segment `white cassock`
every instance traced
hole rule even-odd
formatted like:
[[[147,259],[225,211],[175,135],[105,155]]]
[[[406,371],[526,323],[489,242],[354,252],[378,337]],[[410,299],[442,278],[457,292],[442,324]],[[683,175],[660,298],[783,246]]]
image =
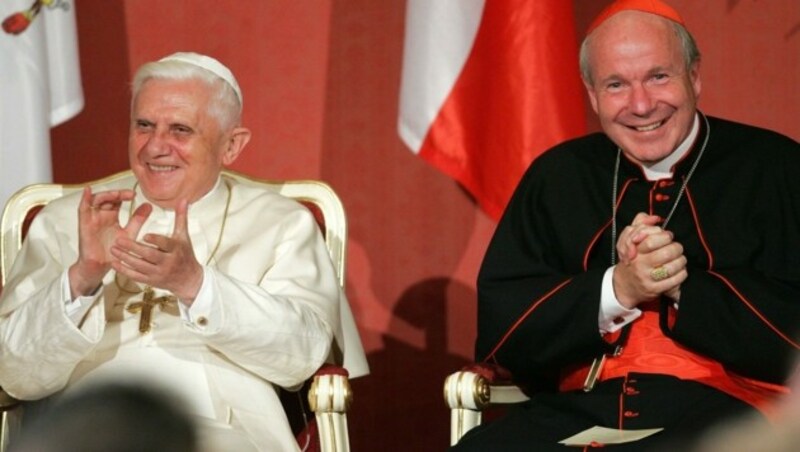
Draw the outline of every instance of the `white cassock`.
[[[344,365],[354,377],[368,372],[357,332],[341,327],[353,320],[314,216],[300,204],[257,186],[222,177],[212,192],[190,206],[188,226],[196,258],[204,265],[205,278],[200,293],[189,311],[172,307],[152,310],[152,330],[145,334],[139,333],[139,315],[124,308],[142,298],[141,287],[110,271],[96,295],[82,298],[86,313],[76,320],[69,318],[66,270],[77,258],[77,208],[81,193],[69,195],[48,204],[34,220],[0,297],[0,386],[17,399],[34,400],[98,379],[126,379],[143,384],[156,384],[173,390],[201,420],[202,429],[211,445],[244,439],[258,450],[294,450],[298,448],[273,385],[291,388],[302,384],[332,355],[332,340],[344,353]],[[174,213],[156,207],[140,233],[172,234]],[[135,187],[133,176],[108,186],[93,187],[93,191]],[[120,223],[125,225],[132,210],[126,202],[120,212]],[[134,205],[147,202],[138,189]],[[231,443],[218,446],[230,450]]]

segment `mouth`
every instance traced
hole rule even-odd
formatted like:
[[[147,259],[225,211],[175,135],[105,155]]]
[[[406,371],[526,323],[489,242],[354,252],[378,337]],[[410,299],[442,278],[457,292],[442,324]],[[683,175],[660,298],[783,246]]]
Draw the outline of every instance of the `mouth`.
[[[628,126],[629,128],[638,132],[649,132],[655,130],[659,128],[666,123],[666,120],[662,120],[657,122],[645,125],[639,126]]]
[[[165,173],[174,171],[178,169],[178,167],[173,165],[165,165],[147,164],[148,167],[152,172],[157,173]]]

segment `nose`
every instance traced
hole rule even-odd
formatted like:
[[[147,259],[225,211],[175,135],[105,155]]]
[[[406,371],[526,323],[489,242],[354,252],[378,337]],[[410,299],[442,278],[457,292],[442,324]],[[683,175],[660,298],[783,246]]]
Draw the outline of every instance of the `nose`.
[[[655,107],[655,103],[647,88],[642,84],[634,84],[630,93],[629,104],[630,110],[635,114],[641,116],[647,116]]]
[[[162,131],[155,128],[148,135],[143,147],[143,149],[149,156],[154,157],[167,154],[169,151],[169,147],[166,138],[166,131]]]

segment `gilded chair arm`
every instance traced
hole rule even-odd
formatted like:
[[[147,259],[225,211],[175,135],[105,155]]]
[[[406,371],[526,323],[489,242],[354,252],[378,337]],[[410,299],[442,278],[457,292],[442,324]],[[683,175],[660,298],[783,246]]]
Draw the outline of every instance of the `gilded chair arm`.
[[[445,379],[444,394],[445,401],[451,412],[451,445],[456,444],[464,434],[481,423],[483,410],[494,404],[501,404],[516,403],[528,400],[528,396],[517,386],[512,383],[508,372],[497,366],[486,364],[475,364],[452,374]]]
[[[321,452],[350,452],[346,413],[352,402],[352,393],[348,378],[347,370],[339,366],[325,365],[314,376],[308,395],[310,407],[315,414],[320,440]]]

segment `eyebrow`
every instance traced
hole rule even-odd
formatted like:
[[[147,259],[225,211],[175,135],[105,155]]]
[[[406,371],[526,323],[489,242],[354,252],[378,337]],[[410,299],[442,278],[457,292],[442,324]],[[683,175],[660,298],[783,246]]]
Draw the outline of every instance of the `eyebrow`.
[[[661,66],[656,66],[648,70],[645,73],[646,76],[651,76],[655,74],[664,72],[669,73],[676,74],[680,73],[671,66],[667,66],[659,65]],[[625,81],[630,80],[618,73],[614,73],[597,81],[604,85],[610,82]]]

